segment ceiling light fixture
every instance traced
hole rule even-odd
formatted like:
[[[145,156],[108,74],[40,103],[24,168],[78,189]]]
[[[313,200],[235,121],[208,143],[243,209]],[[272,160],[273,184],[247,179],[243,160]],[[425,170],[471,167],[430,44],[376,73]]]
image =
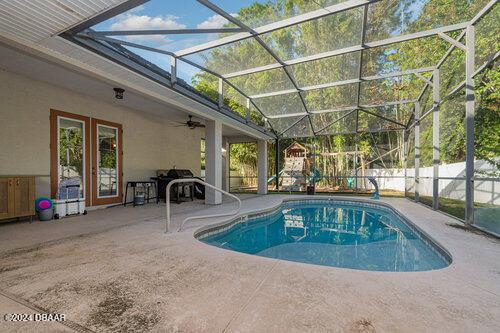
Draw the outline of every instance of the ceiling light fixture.
[[[115,92],[115,98],[121,100],[124,98],[124,89],[120,88],[115,88],[113,89]]]

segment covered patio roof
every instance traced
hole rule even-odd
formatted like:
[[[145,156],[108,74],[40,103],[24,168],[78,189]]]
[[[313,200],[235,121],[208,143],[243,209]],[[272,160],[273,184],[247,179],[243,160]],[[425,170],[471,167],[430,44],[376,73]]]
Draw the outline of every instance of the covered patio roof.
[[[205,11],[217,24],[192,27],[181,25],[173,27],[154,25],[132,29],[133,25],[119,25],[119,19],[137,17],[133,12],[149,6],[163,10],[157,18],[176,18],[175,7],[159,6],[159,1],[130,0],[66,31],[63,36],[136,70],[141,73],[195,98],[205,100],[224,112],[230,111],[239,115],[243,122],[269,126],[278,137],[305,137],[323,135],[400,130],[408,129],[415,118],[415,103],[423,99],[435,82],[436,72],[455,50],[465,51],[465,29],[476,23],[497,4],[495,0],[457,1],[455,10],[463,10],[454,17],[457,21],[441,20],[434,0],[404,1],[354,0],[276,1],[239,1],[237,13],[229,12],[227,1],[190,0],[184,5],[194,12]],[[465,72],[462,81],[444,93],[451,94],[465,86]],[[494,61],[499,54],[492,51],[484,58],[486,62]],[[476,73],[480,71],[484,63],[476,67]]]

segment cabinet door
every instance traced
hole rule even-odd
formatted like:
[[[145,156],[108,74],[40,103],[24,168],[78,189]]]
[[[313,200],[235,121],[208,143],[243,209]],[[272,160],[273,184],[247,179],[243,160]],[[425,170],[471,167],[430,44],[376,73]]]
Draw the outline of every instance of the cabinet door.
[[[13,215],[15,207],[14,206],[14,185],[13,187],[14,182],[14,178],[0,178],[0,219],[8,218]]]
[[[34,179],[30,177],[22,177],[18,178],[15,178],[15,216],[27,216],[34,215]]]

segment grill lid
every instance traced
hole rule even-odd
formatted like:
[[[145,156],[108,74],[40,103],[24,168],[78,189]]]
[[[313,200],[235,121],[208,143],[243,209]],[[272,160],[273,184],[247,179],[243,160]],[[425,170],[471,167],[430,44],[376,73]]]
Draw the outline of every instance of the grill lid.
[[[169,178],[175,178],[173,179],[182,178],[191,178],[193,177],[193,173],[189,170],[185,169],[172,169],[168,171],[167,176]]]

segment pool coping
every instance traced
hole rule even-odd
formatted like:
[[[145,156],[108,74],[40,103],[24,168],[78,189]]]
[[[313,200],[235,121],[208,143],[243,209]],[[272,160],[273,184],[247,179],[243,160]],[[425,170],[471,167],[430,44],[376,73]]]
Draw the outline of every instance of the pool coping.
[[[450,266],[453,262],[453,256],[442,244],[416,224],[410,220],[389,203],[372,199],[358,198],[354,197],[322,196],[315,196],[313,197],[304,197],[282,198],[281,202],[271,207],[256,210],[249,212],[240,213],[235,216],[225,220],[212,223],[194,230],[193,237],[201,242],[203,238],[219,233],[223,232],[231,228],[237,224],[246,222],[250,219],[262,217],[276,213],[283,205],[289,202],[331,201],[335,202],[360,203],[371,206],[373,208],[378,208],[381,206],[388,209],[398,217],[409,228],[415,233],[418,238],[435,251],[438,256],[442,257],[448,264],[445,268]]]

